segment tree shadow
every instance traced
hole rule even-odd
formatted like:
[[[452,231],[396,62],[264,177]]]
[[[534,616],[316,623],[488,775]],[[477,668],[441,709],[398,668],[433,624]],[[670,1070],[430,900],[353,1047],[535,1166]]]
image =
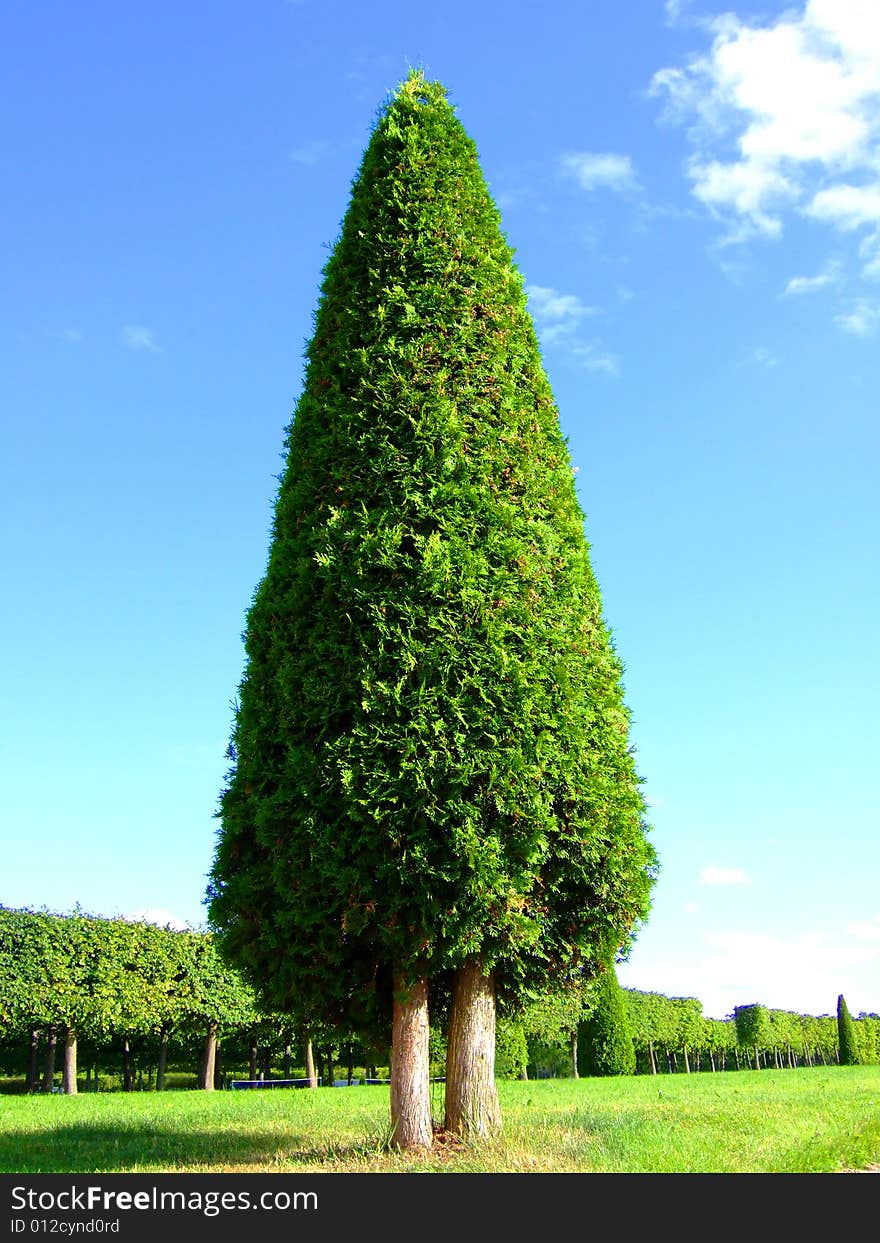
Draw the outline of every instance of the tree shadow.
[[[242,1172],[272,1169],[289,1170],[290,1166],[315,1166],[352,1160],[363,1161],[383,1155],[385,1150],[381,1136],[350,1143],[315,1143],[315,1136],[299,1130],[273,1136],[230,1126],[218,1126],[217,1131],[185,1130],[99,1124],[86,1121],[23,1134],[0,1136],[0,1173],[88,1173],[129,1171],[136,1172],[196,1172],[207,1167],[228,1166]]]

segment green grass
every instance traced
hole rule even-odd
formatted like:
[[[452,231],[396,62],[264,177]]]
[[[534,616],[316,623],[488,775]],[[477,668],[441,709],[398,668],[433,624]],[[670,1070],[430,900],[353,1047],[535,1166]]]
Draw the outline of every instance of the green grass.
[[[670,1076],[499,1083],[505,1127],[502,1139],[479,1147],[445,1145],[426,1157],[410,1158],[387,1150],[388,1087],[225,1093],[176,1092],[65,1097],[0,1097],[0,1170],[7,1172],[347,1172],[789,1172],[831,1172],[880,1165],[880,1066]],[[435,1091],[435,1114],[443,1105]]]

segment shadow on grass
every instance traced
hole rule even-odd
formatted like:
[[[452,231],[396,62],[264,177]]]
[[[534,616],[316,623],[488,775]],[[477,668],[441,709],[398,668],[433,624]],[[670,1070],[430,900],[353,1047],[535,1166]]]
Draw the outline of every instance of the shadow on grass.
[[[195,1171],[207,1167],[234,1167],[237,1171],[303,1168],[383,1157],[387,1151],[381,1136],[348,1144],[316,1143],[314,1135],[295,1133],[274,1136],[223,1126],[215,1132],[113,1126],[86,1122],[11,1136],[0,1136],[0,1173],[63,1173],[139,1171]]]

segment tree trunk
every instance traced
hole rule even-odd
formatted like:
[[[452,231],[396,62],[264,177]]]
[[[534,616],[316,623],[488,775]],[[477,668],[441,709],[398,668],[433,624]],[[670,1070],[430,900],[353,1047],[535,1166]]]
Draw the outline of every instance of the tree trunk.
[[[283,1076],[285,1080],[289,1080],[291,1077],[291,1069],[292,1053],[290,1043],[285,1044],[284,1057],[284,1067]]]
[[[305,1054],[305,1069],[310,1088],[317,1088],[317,1077],[312,1040],[309,1036],[306,1041]]]
[[[250,1042],[249,1051],[249,1079],[256,1082],[257,1076],[257,1069],[258,1047],[256,1038],[252,1037]]]
[[[657,1069],[656,1062],[654,1053],[653,1042],[649,1041],[648,1047],[650,1060],[651,1072],[654,1075],[658,1074]]]
[[[54,1085],[55,1064],[57,1041],[57,1034],[56,1029],[53,1025],[47,1032],[47,1044],[42,1082],[42,1091],[50,1094]]]
[[[208,1024],[204,1046],[204,1051],[199,1084],[200,1089],[213,1092],[215,1085],[214,1081],[217,1043],[217,1023],[213,1021]]]
[[[156,1074],[156,1092],[164,1091],[167,1061],[168,1043],[169,1034],[167,1025],[163,1025],[160,1032],[160,1041]]]
[[[130,1043],[128,1035],[123,1036],[122,1055],[123,1091],[128,1092],[132,1091],[132,1073],[131,1064]]]
[[[39,1035],[39,1031],[35,1029],[30,1031],[28,1062],[28,1067],[26,1081],[26,1089],[27,1093],[34,1093],[37,1088],[39,1074],[38,1069]]]
[[[579,1080],[578,1063],[578,1036],[577,1027],[570,1032],[570,1056],[572,1077]]]
[[[65,1094],[70,1095],[77,1094],[78,1089],[77,1082],[77,1039],[75,1029],[69,1026],[64,1029],[64,1060],[62,1076],[62,1089]]]
[[[525,1081],[529,1080],[528,1070],[528,1066],[524,1063],[521,1068],[519,1076],[520,1080]]]
[[[406,1151],[431,1148],[433,1137],[430,1092],[428,994],[426,979],[422,978],[409,986],[396,974],[394,984],[392,1031],[391,1086],[391,1143]]]
[[[449,1023],[446,1070],[445,1125],[447,1130],[463,1137],[487,1139],[501,1130],[500,1108],[494,1076],[495,1042],[495,994],[493,974],[484,974],[482,960],[476,956],[467,960],[455,975]]]
[[[214,1079],[214,1085],[215,1089],[221,1089],[223,1085],[223,1049],[222,1042],[219,1038],[216,1043],[215,1056]]]
[[[318,1087],[325,1083],[323,1054],[320,1048],[318,1047],[314,1049],[314,1058],[316,1066],[316,1081]]]
[[[683,1048],[683,1053],[685,1069],[686,1073],[690,1075],[691,1071],[688,1055],[688,1050],[686,1044]]]
[[[328,1086],[333,1086],[335,1074],[333,1048],[332,1046],[328,1046],[325,1053],[324,1062],[326,1078],[326,1082]]]
[[[352,1044],[349,1044],[347,1050],[347,1080],[349,1085],[351,1085],[354,1077],[354,1056]]]

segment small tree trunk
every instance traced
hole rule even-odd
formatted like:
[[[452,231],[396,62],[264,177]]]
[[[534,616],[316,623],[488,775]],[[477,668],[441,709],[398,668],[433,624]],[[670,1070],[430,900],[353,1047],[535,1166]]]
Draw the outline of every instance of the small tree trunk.
[[[686,1074],[690,1074],[691,1072],[690,1063],[689,1063],[687,1046],[685,1045],[683,1048],[683,1054]]]
[[[271,1050],[267,1045],[263,1051],[263,1055],[261,1063],[261,1069],[260,1078],[266,1081],[271,1081],[272,1076],[271,1071],[272,1059]]]
[[[283,1076],[285,1080],[289,1080],[291,1077],[291,1069],[292,1053],[290,1043],[285,1044],[284,1057],[284,1067]]]
[[[310,1088],[317,1088],[318,1083],[312,1041],[310,1037],[306,1039],[305,1056],[305,1069]]]
[[[649,1053],[651,1072],[654,1075],[658,1074],[657,1067],[654,1053],[653,1042],[649,1041],[648,1047]]]
[[[161,1027],[158,1059],[156,1073],[156,1092],[163,1091],[165,1086],[165,1080],[167,1063],[168,1041],[169,1032],[167,1023]]]
[[[126,1034],[123,1038],[122,1051],[123,1091],[128,1092],[132,1091],[132,1075],[130,1045],[129,1037]]]
[[[317,1073],[317,1086],[323,1085],[326,1081],[324,1073],[324,1063],[323,1054],[320,1048],[316,1047],[314,1050],[314,1056]]]
[[[353,1048],[350,1043],[347,1048],[347,1080],[349,1085],[351,1085],[354,1077],[354,1059]]]
[[[75,1029],[69,1026],[64,1029],[64,1060],[62,1076],[62,1089],[65,1094],[70,1095],[77,1094],[78,1089],[77,1082],[77,1041]]]
[[[409,986],[396,974],[394,982],[392,1029],[391,1086],[391,1143],[406,1151],[431,1148],[433,1136],[430,1096],[428,994],[427,980],[422,977]]]
[[[523,1063],[520,1072],[519,1076],[520,1080],[525,1081],[529,1081],[528,1068],[527,1063]]]
[[[333,1086],[334,1082],[335,1074],[333,1055],[333,1046],[328,1046],[325,1052],[324,1062],[326,1077],[326,1082],[328,1086]]]
[[[222,1041],[218,1039],[216,1045],[214,1075],[214,1085],[215,1089],[221,1089],[223,1085],[223,1050]]]
[[[42,1082],[42,1091],[51,1093],[54,1083],[57,1036],[56,1028],[52,1025],[47,1032],[47,1044]]]
[[[39,1033],[38,1029],[33,1029],[30,1033],[29,1043],[28,1066],[26,1081],[26,1089],[27,1093],[35,1093],[37,1086],[39,1073],[38,1069]]]
[[[709,1055],[711,1071],[714,1073],[716,1069],[714,1057],[713,1053],[710,1049]]]
[[[254,1082],[257,1078],[257,1069],[258,1047],[256,1039],[253,1035],[250,1040],[249,1053],[249,1079]]]
[[[570,1033],[569,1041],[570,1049],[571,1072],[574,1079],[579,1079],[578,1064],[578,1033],[576,1027]]]
[[[212,1021],[208,1025],[205,1040],[199,1087],[207,1091],[213,1091],[215,1086],[214,1082],[217,1042],[217,1023]]]
[[[445,1113],[445,1129],[464,1137],[487,1139],[501,1130],[500,1108],[494,1076],[495,1044],[495,994],[493,974],[484,974],[482,959],[476,956],[467,960],[455,975],[449,1023],[446,1070]]]

